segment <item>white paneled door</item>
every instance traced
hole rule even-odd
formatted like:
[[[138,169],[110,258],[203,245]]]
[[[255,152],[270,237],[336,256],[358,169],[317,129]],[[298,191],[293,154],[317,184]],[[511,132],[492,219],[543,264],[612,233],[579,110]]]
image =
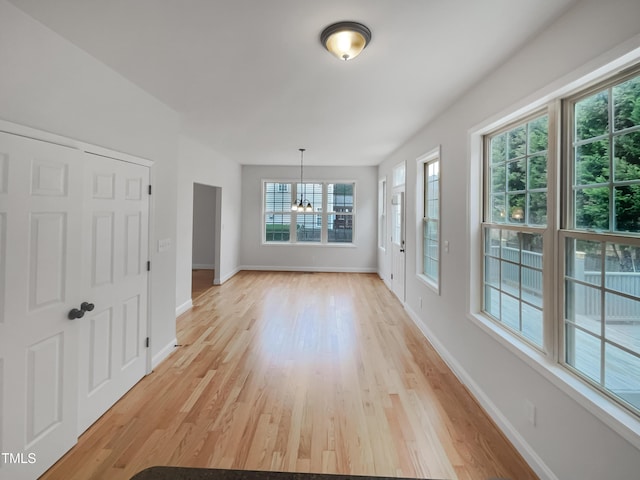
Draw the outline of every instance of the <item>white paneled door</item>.
[[[148,217],[148,168],[88,154],[80,150],[0,132],[0,335],[0,479],[20,480],[37,478],[75,444],[79,434],[144,375],[146,366],[146,340]]]
[[[392,207],[391,211],[392,215],[391,219],[392,229],[391,241],[392,247],[392,271],[391,282],[392,290],[399,299],[404,303],[405,299],[405,234],[404,191],[396,191],[392,197]]]
[[[4,454],[0,462],[0,479],[34,479],[76,443],[77,435],[77,327],[67,317],[71,306],[79,307],[82,277],[80,258],[83,184],[82,171],[83,153],[73,149],[0,133],[0,169],[2,176],[0,199],[0,262],[3,266],[0,318],[0,405],[1,410],[0,449]]]
[[[93,155],[87,155],[84,184],[88,187],[85,191],[83,230],[83,283],[86,293],[83,299],[91,309],[77,322],[79,327],[79,403],[78,434],[82,433],[139,380],[146,373],[147,301],[147,267],[149,197],[147,191],[149,183],[149,168],[142,166]]]

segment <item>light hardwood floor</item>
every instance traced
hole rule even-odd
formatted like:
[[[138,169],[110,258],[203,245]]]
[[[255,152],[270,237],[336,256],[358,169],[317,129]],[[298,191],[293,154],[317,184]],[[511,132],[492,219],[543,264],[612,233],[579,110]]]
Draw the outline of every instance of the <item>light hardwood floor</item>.
[[[430,346],[406,314],[401,305],[375,274],[240,272],[229,281],[199,297],[192,310],[182,315],[177,324],[180,347],[81,436],[77,445],[42,478],[47,479],[126,479],[152,464],[285,471],[316,472],[470,480],[494,478],[525,480],[537,478]]]
[[[211,269],[196,269],[192,271],[192,300],[196,300],[204,293],[209,289],[213,287],[213,283],[215,271]]]

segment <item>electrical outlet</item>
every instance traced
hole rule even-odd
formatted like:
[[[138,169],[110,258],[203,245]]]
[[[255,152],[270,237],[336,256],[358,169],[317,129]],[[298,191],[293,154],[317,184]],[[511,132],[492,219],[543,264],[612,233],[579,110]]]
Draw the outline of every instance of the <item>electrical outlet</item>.
[[[445,253],[449,253],[449,241],[445,240],[444,243],[444,251]]]

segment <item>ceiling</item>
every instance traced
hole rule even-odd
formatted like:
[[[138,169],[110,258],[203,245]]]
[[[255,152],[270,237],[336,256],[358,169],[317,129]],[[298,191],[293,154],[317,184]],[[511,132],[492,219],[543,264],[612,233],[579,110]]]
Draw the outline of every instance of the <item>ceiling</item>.
[[[241,164],[292,165],[299,163],[298,148],[305,147],[305,165],[378,165],[467,89],[501,63],[561,14],[575,0],[149,0],[11,0],[15,5],[178,112],[182,117],[184,133]],[[345,19],[365,23],[372,30],[372,41],[360,56],[346,63],[338,60],[323,49],[318,39],[325,26]]]

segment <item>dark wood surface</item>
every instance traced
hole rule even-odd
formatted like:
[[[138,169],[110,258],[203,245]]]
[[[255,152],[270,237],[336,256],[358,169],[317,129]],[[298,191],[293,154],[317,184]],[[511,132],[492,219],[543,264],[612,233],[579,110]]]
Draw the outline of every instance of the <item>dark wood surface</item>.
[[[394,477],[388,477],[311,473],[278,472],[264,471],[197,468],[161,466],[156,466],[145,469],[134,476],[130,480],[410,480]]]

